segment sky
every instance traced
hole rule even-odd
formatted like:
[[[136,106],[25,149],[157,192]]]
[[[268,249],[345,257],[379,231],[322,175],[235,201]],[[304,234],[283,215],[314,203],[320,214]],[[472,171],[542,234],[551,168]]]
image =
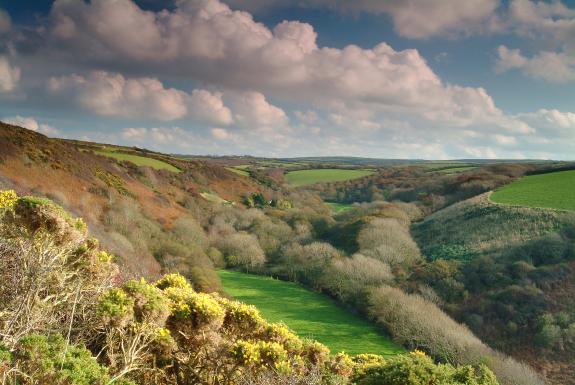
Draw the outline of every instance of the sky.
[[[248,155],[275,157],[312,156],[354,156],[387,158],[443,159],[482,158],[574,160],[575,156],[575,1],[489,0],[223,0],[0,0],[0,119],[51,136],[144,147],[164,152],[209,155]]]

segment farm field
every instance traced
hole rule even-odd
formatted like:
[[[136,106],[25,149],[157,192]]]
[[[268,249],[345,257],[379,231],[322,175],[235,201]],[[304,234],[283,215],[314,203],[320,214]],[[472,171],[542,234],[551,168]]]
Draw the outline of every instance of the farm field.
[[[113,158],[117,160],[124,161],[129,161],[139,166],[147,166],[159,170],[163,169],[174,172],[180,172],[179,169],[165,162],[155,159],[136,155],[128,154],[106,150],[102,150],[100,151],[95,151],[97,154]]]
[[[371,170],[359,170],[337,169],[311,169],[309,170],[300,170],[288,172],[285,176],[285,180],[290,184],[296,186],[303,186],[318,183],[324,183],[344,181],[355,179],[373,174],[375,172]]]
[[[520,179],[495,191],[491,196],[492,201],[498,203],[531,207],[550,208],[564,210],[575,210],[575,170],[562,171],[544,174],[527,176]]]
[[[347,210],[352,208],[353,206],[353,204],[344,203],[332,202],[324,202],[329,206],[330,206],[335,213],[339,213]]]
[[[379,332],[377,328],[361,318],[338,306],[334,301],[327,297],[307,290],[299,285],[270,278],[226,270],[222,270],[218,272],[226,292],[236,299],[257,306],[265,318],[273,322],[283,322],[301,336],[315,339],[326,345],[334,352],[344,351],[350,354],[371,353],[389,356],[401,353],[404,349]]]
[[[250,176],[249,172],[239,166],[237,167],[226,167],[226,169],[238,175],[249,177]]]

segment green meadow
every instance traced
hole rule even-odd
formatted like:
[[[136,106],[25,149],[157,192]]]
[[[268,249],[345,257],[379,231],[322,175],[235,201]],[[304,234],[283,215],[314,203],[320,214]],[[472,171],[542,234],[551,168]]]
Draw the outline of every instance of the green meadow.
[[[498,203],[531,207],[548,208],[564,210],[575,210],[575,170],[574,170],[527,176],[520,179],[495,191],[491,196],[492,201]]]
[[[338,213],[351,209],[353,206],[353,204],[346,203],[330,202],[324,202],[329,206],[330,206],[332,210],[336,213]]]
[[[324,183],[344,181],[360,178],[375,173],[371,170],[360,170],[338,169],[312,169],[308,170],[289,171],[285,176],[285,180],[290,184],[296,186],[303,186],[318,183]]]
[[[165,162],[152,158],[118,152],[107,150],[103,150],[101,151],[95,151],[95,153],[109,157],[121,161],[128,161],[133,163],[139,166],[145,166],[160,170],[161,169],[165,169],[169,171],[176,172],[180,172],[180,170],[174,166]]]
[[[371,353],[389,356],[406,351],[396,344],[367,321],[337,305],[336,302],[325,296],[308,290],[297,284],[266,277],[225,270],[220,270],[219,274],[226,292],[239,301],[255,305],[266,319],[273,322],[283,322],[301,336],[315,339],[326,345],[334,352],[344,351],[350,354]]]

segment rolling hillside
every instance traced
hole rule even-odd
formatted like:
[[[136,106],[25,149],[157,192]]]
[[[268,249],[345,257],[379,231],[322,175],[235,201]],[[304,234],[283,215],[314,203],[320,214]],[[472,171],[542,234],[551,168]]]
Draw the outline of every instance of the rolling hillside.
[[[34,194],[50,197],[72,212],[85,218],[91,230],[107,249],[121,257],[120,263],[126,276],[139,275],[154,277],[161,272],[162,266],[153,254],[155,249],[146,245],[153,237],[158,240],[165,236],[175,223],[211,206],[210,200],[240,202],[246,194],[267,189],[249,178],[235,174],[216,164],[194,160],[184,160],[140,149],[103,145],[86,142],[51,139],[40,134],[18,127],[0,123],[0,187],[14,189],[22,194]]]

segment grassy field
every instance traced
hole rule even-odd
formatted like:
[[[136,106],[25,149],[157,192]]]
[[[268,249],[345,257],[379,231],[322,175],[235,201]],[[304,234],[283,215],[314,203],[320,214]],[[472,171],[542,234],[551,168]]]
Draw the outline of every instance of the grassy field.
[[[174,172],[180,172],[179,169],[165,162],[155,159],[146,157],[123,153],[106,150],[100,151],[95,151],[95,153],[116,159],[122,161],[129,161],[139,166],[147,166],[156,169],[165,169]]]
[[[571,170],[537,175],[526,176],[510,184],[505,186],[494,192],[490,197],[493,202],[505,204],[566,210],[575,210],[575,170]]]
[[[335,213],[339,213],[347,210],[352,208],[354,206],[351,204],[346,203],[330,202],[324,202],[329,206],[330,206]]]
[[[307,290],[299,285],[270,278],[231,271],[218,271],[226,292],[238,300],[257,306],[265,318],[273,322],[283,322],[301,336],[315,339],[325,344],[334,352],[344,351],[350,354],[369,353],[380,354],[388,356],[404,352],[403,348],[395,344],[387,337],[382,334],[370,323],[340,307],[332,300],[325,296]]]
[[[226,169],[234,173],[239,175],[248,177],[250,176],[249,172],[239,167],[241,167],[242,166],[237,166],[235,167],[226,167]]]
[[[291,171],[286,174],[285,179],[290,185],[299,186],[309,185],[317,183],[324,183],[342,181],[354,179],[373,174],[375,171],[367,170],[358,170],[336,169],[312,169],[308,170],[303,170]]]

